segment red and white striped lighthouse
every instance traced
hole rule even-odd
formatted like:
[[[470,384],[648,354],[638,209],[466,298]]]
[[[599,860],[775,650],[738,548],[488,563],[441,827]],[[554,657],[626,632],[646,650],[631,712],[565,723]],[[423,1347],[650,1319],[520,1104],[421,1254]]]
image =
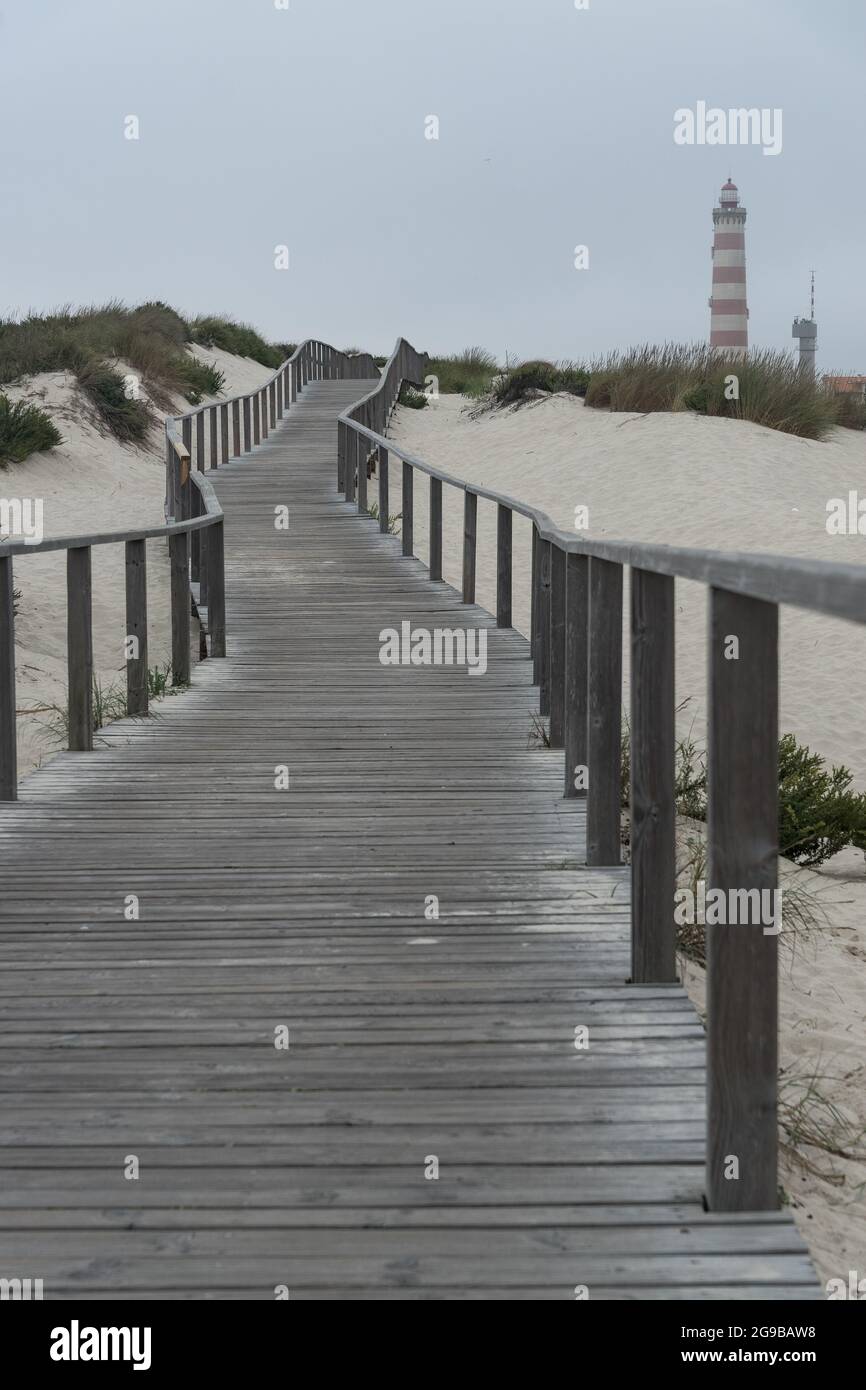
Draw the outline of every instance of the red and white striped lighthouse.
[[[710,346],[726,355],[739,356],[746,352],[748,344],[748,313],[746,292],[745,237],[746,209],[741,206],[737,187],[729,178],[722,188],[718,205],[713,210],[714,227],[712,293],[709,302],[711,313]]]

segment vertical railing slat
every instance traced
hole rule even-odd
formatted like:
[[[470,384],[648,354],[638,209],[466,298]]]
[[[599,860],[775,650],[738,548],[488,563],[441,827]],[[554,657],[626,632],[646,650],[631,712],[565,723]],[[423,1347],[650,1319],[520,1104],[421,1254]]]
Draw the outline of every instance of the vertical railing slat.
[[[537,648],[537,682],[539,689],[539,711],[542,716],[548,715],[550,707],[550,609],[551,587],[551,543],[539,538],[537,550],[538,572],[538,596],[537,603],[538,625]]]
[[[586,797],[588,763],[587,740],[587,652],[588,630],[588,556],[570,552],[566,559],[565,673],[564,731],[565,797]]]
[[[67,552],[67,645],[68,667],[68,746],[70,751],[93,751],[93,671],[91,550],[89,546],[69,548]]]
[[[191,609],[189,588],[188,545],[188,533],[175,533],[170,536],[169,544],[171,575],[172,647],[172,682],[174,686],[187,685],[190,679],[190,627]]]
[[[411,464],[404,460],[402,464],[402,554],[410,558],[414,553],[413,513],[413,495],[414,471]]]
[[[11,556],[2,556],[0,560],[0,801],[17,800],[17,736],[16,713],[15,649],[14,596],[13,560]]]
[[[512,624],[512,515],[511,508],[504,504],[497,504],[497,586],[496,619],[498,627],[509,628]]]
[[[550,723],[549,727],[550,747],[564,748],[565,673],[566,575],[566,554],[559,546],[551,542],[550,648]]]
[[[676,947],[674,923],[675,863],[675,792],[674,581],[672,577],[633,567],[631,577],[630,844],[631,862],[632,981],[636,983],[673,982],[676,978]]]
[[[761,922],[741,921],[743,894],[756,889],[769,910],[775,907],[778,864],[778,606],[772,603],[710,588],[708,775],[708,894],[721,889],[728,925],[706,924],[708,1113],[706,1200],[713,1211],[768,1211],[778,1208],[777,1148],[778,1060],[778,939],[770,910]]]
[[[389,457],[388,450],[379,445],[378,452],[378,485],[379,529],[382,534],[387,533],[389,529]]]
[[[129,653],[126,660],[127,682],[127,712],[131,715],[143,715],[148,713],[148,642],[147,619],[146,543],[142,538],[125,542],[125,574],[126,634],[127,642],[133,643],[138,655]]]
[[[477,495],[466,488],[464,495],[464,534],[463,557],[462,592],[463,603],[475,604],[476,580],[477,512]]]
[[[440,480],[430,476],[429,505],[429,579],[434,580],[441,580],[442,576],[442,484]]]
[[[621,861],[621,711],[622,689],[622,564],[592,557],[589,564],[588,709],[588,747],[587,864],[595,866],[618,866]]]
[[[208,622],[210,641],[210,655],[214,658],[221,658],[226,656],[226,608],[224,554],[224,524],[221,518],[205,531],[208,547]]]

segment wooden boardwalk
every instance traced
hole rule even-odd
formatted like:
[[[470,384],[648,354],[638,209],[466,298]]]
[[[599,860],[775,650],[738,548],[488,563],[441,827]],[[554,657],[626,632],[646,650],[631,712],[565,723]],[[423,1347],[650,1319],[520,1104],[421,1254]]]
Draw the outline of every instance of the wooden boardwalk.
[[[225,514],[228,658],[195,667],[193,689],[158,706],[156,718],[115,724],[92,754],[65,753],[22,782],[19,802],[0,805],[2,884],[0,1276],[43,1277],[46,1298],[272,1298],[283,1286],[293,1298],[571,1298],[584,1285],[592,1299],[818,1298],[814,1270],[789,1216],[704,1214],[704,1032],[679,985],[629,986],[628,871],[584,868],[584,804],[562,798],[562,755],[528,746],[536,695],[526,641],[437,581],[335,492],[336,415],[373,383],[313,382],[271,439],[212,475]],[[415,626],[488,628],[488,670],[381,665],[379,631],[407,620]],[[289,533],[274,528],[274,507],[290,507]],[[274,787],[279,766],[289,767],[289,790]],[[589,1048],[574,1047],[578,1027],[589,1028]],[[279,1028],[289,1029],[289,1049],[274,1046]]]

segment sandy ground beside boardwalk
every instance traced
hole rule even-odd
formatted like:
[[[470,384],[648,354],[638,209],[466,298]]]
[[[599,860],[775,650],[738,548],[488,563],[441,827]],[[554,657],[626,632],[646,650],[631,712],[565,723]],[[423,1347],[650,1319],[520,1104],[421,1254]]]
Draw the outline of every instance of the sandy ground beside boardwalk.
[[[827,535],[826,502],[863,486],[866,443],[861,433],[838,429],[827,443],[806,441],[747,423],[682,414],[616,414],[588,409],[576,397],[556,396],[510,411],[479,414],[458,397],[444,396],[424,410],[397,409],[390,429],[395,441],[426,462],[539,507],[566,529],[573,529],[576,507],[589,507],[589,536],[732,550],[773,552],[856,564],[866,560],[866,537]],[[848,850],[818,872],[794,871],[793,883],[813,901],[816,923],[806,936],[790,934],[781,954],[780,986],[782,1099],[795,1107],[813,1080],[823,1100],[845,1119],[846,1129],[822,1103],[808,1102],[804,1112],[839,1137],[845,1150],[866,1156],[866,876],[862,855]],[[858,788],[866,790],[866,629],[787,608],[781,619],[781,726],[833,761],[851,767]],[[807,1166],[785,1159],[782,1179],[823,1280],[866,1270],[866,1157],[847,1158],[806,1147]],[[676,581],[678,732],[703,740],[705,725],[707,595],[703,585]],[[477,598],[487,609],[495,609],[496,508],[492,502],[478,501]],[[443,493],[443,578],[460,588],[462,567],[462,493],[445,486]],[[514,517],[514,626],[529,634],[531,531],[527,521]],[[415,554],[427,560],[428,480],[417,474],[414,489]],[[401,513],[400,466],[394,457],[391,468],[391,513]],[[690,967],[685,981],[699,1008],[703,1001],[703,971]],[[628,706],[628,650],[624,639],[625,702]]]
[[[0,470],[0,497],[43,499],[45,533],[47,537],[162,524],[165,481],[161,423],[165,414],[155,409],[156,422],[146,447],[133,449],[106,433],[69,373],[42,374],[2,388],[11,400],[25,399],[44,408],[64,436],[61,446]],[[53,707],[66,705],[66,554],[58,552],[18,557],[14,562],[15,586],[21,593],[16,621],[16,673],[19,776],[38,766],[56,750],[57,738],[49,726],[57,720]],[[123,545],[106,545],[92,548],[94,676],[103,689],[124,683],[125,590]],[[150,541],[147,548],[149,666],[164,666],[170,659],[171,641],[168,554],[166,542]],[[217,366],[225,374],[225,396],[252,389],[273,374],[259,363],[215,350],[195,348],[195,356]],[[174,407],[178,415],[190,407],[178,397]],[[119,362],[121,372],[132,370]]]

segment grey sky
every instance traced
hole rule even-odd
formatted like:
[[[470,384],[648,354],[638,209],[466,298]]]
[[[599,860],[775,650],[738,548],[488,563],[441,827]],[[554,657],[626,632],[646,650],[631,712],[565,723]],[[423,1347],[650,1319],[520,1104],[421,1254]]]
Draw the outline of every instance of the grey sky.
[[[481,342],[499,355],[575,357],[643,341],[707,339],[712,204],[730,170],[748,210],[747,253],[751,343],[788,348],[792,315],[808,310],[808,270],[818,273],[819,369],[866,370],[866,278],[863,273],[866,8],[859,0],[590,0],[587,12],[561,0],[291,0],[288,13],[258,0],[0,0],[1,312],[120,297],[130,303],[158,297],[190,313],[228,310],[281,341],[309,336],[385,352],[399,333],[435,353]],[[783,152],[770,158],[757,147],[678,147],[673,140],[673,112],[702,100],[713,106],[783,108]],[[141,120],[139,141],[124,139],[123,122],[132,113]],[[289,245],[291,269],[273,269],[276,244]],[[590,270],[573,269],[574,246],[589,246]],[[440,140],[425,140],[424,120],[434,113],[440,120]]]

